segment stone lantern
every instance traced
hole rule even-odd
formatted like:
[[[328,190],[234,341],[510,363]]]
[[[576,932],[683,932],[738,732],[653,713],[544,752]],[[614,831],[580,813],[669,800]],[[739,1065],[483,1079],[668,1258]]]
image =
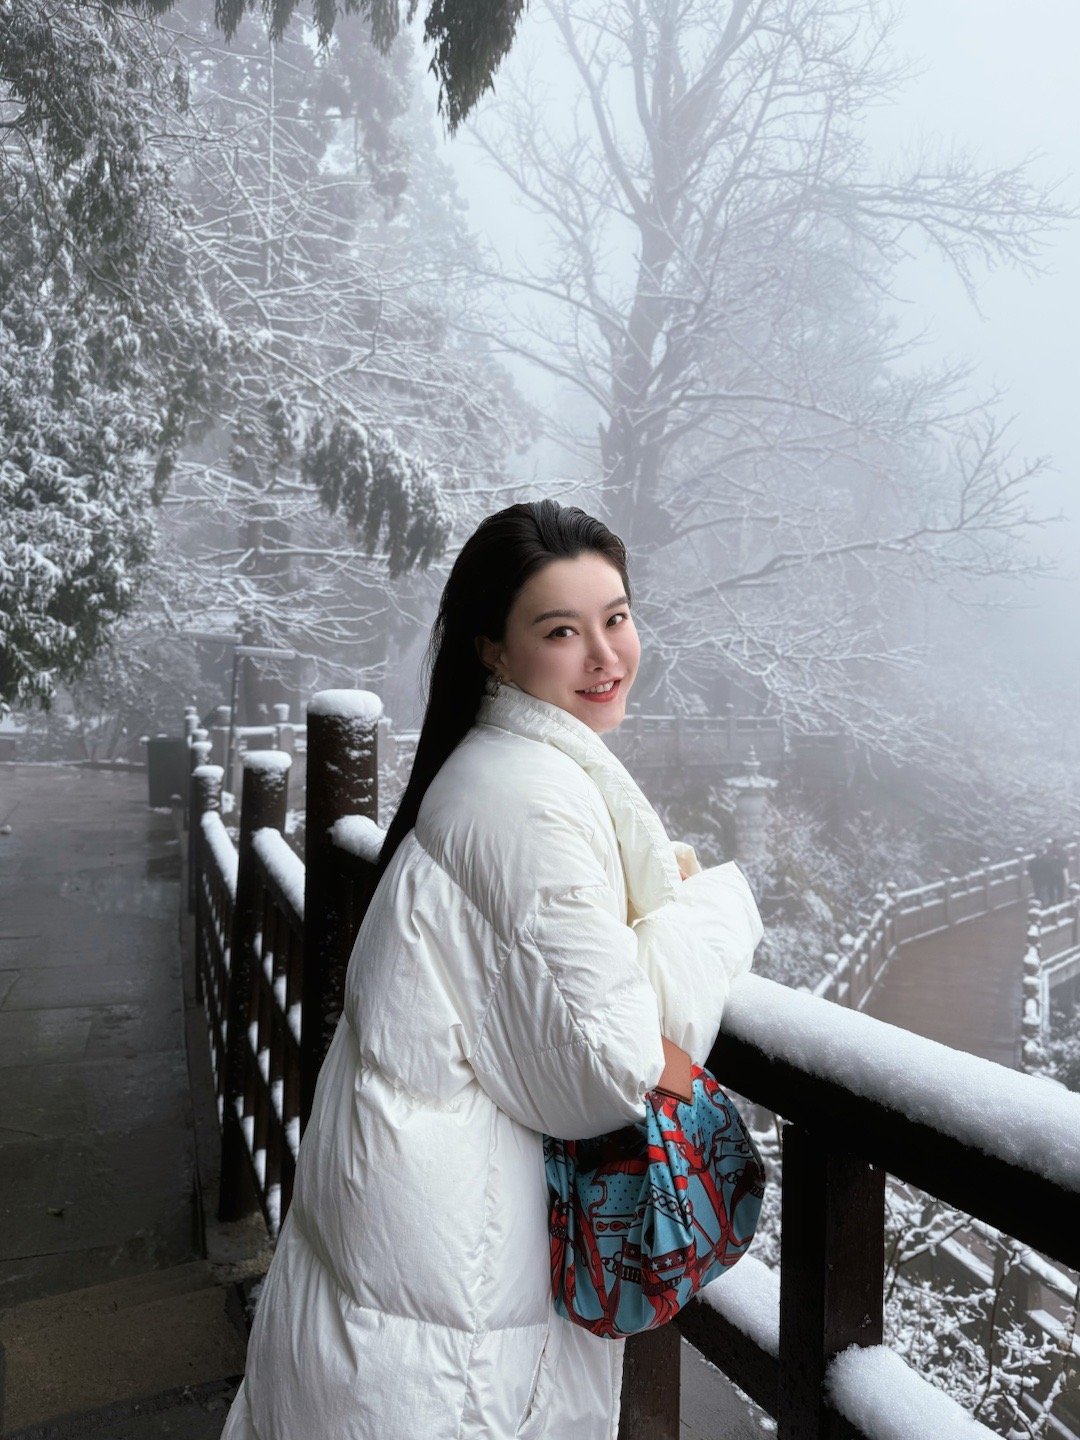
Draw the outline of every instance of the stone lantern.
[[[726,783],[735,793],[735,854],[737,860],[754,863],[767,859],[766,830],[766,818],[769,793],[776,788],[777,782],[761,774],[761,766],[755,750],[751,748],[741,774],[729,778]]]

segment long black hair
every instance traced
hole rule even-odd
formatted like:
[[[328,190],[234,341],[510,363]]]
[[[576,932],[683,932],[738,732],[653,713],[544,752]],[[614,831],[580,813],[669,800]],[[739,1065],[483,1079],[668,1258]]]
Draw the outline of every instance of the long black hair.
[[[452,568],[443,591],[424,659],[427,702],[410,779],[381,846],[376,877],[381,877],[401,841],[415,823],[424,794],[442,765],[473,724],[490,674],[476,651],[475,638],[482,635],[497,643],[504,639],[506,622],[516,596],[533,574],[555,559],[572,559],[584,552],[595,552],[610,562],[620,573],[628,599],[630,595],[626,550],[621,540],[601,522],[576,507],[565,507],[550,499],[516,504],[485,518],[465,543]]]

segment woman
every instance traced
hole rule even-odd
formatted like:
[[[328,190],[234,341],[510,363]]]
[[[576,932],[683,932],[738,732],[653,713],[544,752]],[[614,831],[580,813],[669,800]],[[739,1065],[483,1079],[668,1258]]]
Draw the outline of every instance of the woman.
[[[617,1440],[624,1342],[601,1339],[559,1317],[552,1306],[542,1134],[576,1140],[643,1119],[646,1095],[665,1073],[664,1037],[703,1064],[715,1038],[730,981],[748,968],[762,928],[749,888],[733,863],[701,871],[690,846],[671,844],[648,801],[600,737],[620,723],[640,659],[623,544],[595,518],[548,500],[516,505],[486,519],[463,547],[446,585],[429,647],[429,696],[412,776],[381,848],[378,884],[350,959],[343,1015],[324,1063],[300,1153],[294,1195],[257,1308],[244,1383],[229,1416],[224,1440]]]

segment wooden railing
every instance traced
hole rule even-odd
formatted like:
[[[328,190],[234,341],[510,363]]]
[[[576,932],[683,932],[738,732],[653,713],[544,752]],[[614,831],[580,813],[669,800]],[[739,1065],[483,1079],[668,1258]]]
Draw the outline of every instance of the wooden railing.
[[[881,1346],[885,1179],[892,1174],[1016,1239],[1060,1265],[1080,1270],[1080,1096],[830,1003],[750,975],[733,992],[708,1066],[722,1083],[784,1117],[780,1275],[778,1291],[765,1285],[760,1306],[747,1299],[756,1271],[731,1288],[722,1276],[676,1318],[678,1329],[778,1421],[779,1437],[882,1436],[888,1414],[905,1403],[941,1418],[924,1432],[938,1440],[981,1433],[962,1413]],[[872,1353],[840,1358],[851,1345]]]
[[[683,1335],[777,1420],[779,1440],[880,1439],[898,1403],[934,1416],[927,1440],[990,1435],[883,1347],[884,1197],[887,1174],[907,1182],[1017,1239],[1057,1266],[1080,1268],[1080,1096],[902,1031],[850,1008],[888,948],[1021,897],[1026,856],[952,881],[889,895],[870,922],[881,942],[849,946],[847,976],[829,975],[841,1004],[749,975],[733,990],[708,1068],[731,1090],[783,1118],[780,1275],[750,1256],[711,1285],[669,1325],[627,1341],[620,1440],[679,1440],[679,1341]],[[289,1205],[299,1138],[322,1056],[340,1011],[345,967],[368,900],[382,833],[377,824],[378,701],[362,692],[323,692],[308,709],[307,865],[294,856],[283,837],[288,756],[254,751],[244,759],[239,841],[234,847],[220,816],[221,770],[210,764],[193,725],[190,813],[193,834],[198,978],[215,1066],[223,1144],[220,1214],[231,1219],[260,1209],[274,1235]]]
[[[255,749],[244,753],[239,836],[235,845],[221,819],[222,767],[205,763],[209,745],[193,727],[190,805],[191,898],[194,906],[197,994],[205,1009],[222,1140],[219,1218],[232,1221],[260,1209],[274,1237],[289,1206],[302,1125],[309,1111],[318,1071],[340,1012],[344,972],[367,900],[378,854],[376,734],[381,704],[365,692],[328,691],[314,697],[309,708],[305,864],[284,839],[290,753]]]

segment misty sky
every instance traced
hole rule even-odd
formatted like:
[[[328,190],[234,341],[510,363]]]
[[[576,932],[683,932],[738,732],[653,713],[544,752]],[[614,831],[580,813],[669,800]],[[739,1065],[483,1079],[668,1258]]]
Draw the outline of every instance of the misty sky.
[[[1064,181],[1058,194],[1065,203],[1080,204],[1080,148],[1075,58],[1080,54],[1080,7],[1072,0],[1027,0],[1022,8],[1007,0],[903,0],[898,49],[923,68],[894,103],[867,114],[866,135],[883,159],[926,133],[973,146],[987,165],[1010,165],[1035,149],[1045,152],[1040,173]],[[1047,536],[1046,542],[1072,575],[1080,568],[1080,499],[1073,481],[1080,468],[1080,412],[1074,392],[1080,372],[1080,339],[1076,319],[1080,294],[1080,224],[1080,220],[1052,237],[1042,261],[1056,273],[1031,279],[1007,268],[986,275],[979,285],[983,318],[971,306],[961,284],[941,262],[923,255],[898,273],[899,288],[910,300],[912,331],[932,323],[939,354],[976,360],[983,389],[996,384],[1009,391],[998,413],[1018,415],[1012,431],[1018,458],[1051,452],[1057,473],[1040,486],[1046,510],[1066,509],[1074,523]],[[533,222],[517,205],[512,188],[489,168],[464,134],[444,147],[470,205],[471,226],[509,256],[522,242],[522,228]],[[545,44],[536,10],[525,17],[510,66]],[[545,65],[541,73],[549,83],[552,69]]]
[[[931,327],[927,362],[943,357],[976,362],[976,396],[995,388],[1006,391],[996,410],[1000,418],[1016,417],[1010,429],[1015,463],[1049,453],[1054,467],[1032,489],[1033,508],[1046,515],[1064,511],[1068,521],[1031,533],[1031,545],[1055,562],[1059,577],[1011,592],[1021,604],[1014,614],[970,618],[972,643],[990,645],[1003,663],[1038,689],[1051,673],[1080,692],[1080,412],[1075,390],[1080,377],[1080,223],[1079,219],[1051,236],[1039,263],[1049,272],[1032,278],[1007,267],[979,276],[981,315],[973,308],[959,280],[940,260],[922,253],[896,272],[896,289],[907,299],[911,333]],[[986,167],[1015,165],[1033,151],[1042,152],[1038,173],[1045,181],[1061,180],[1057,200],[1080,208],[1080,120],[1076,68],[1080,47],[1080,5],[1070,0],[908,0],[898,0],[897,50],[919,70],[891,103],[866,114],[866,138],[882,161],[906,148],[923,134],[971,147]],[[514,192],[464,134],[443,146],[468,201],[470,225],[512,261],[516,249],[528,254],[532,217],[519,206]],[[557,70],[539,8],[525,16],[508,66],[527,66],[531,55],[540,59],[534,81],[555,94]],[[536,371],[532,398],[542,405],[552,401],[552,386]],[[513,365],[520,384],[528,378],[521,365]]]

